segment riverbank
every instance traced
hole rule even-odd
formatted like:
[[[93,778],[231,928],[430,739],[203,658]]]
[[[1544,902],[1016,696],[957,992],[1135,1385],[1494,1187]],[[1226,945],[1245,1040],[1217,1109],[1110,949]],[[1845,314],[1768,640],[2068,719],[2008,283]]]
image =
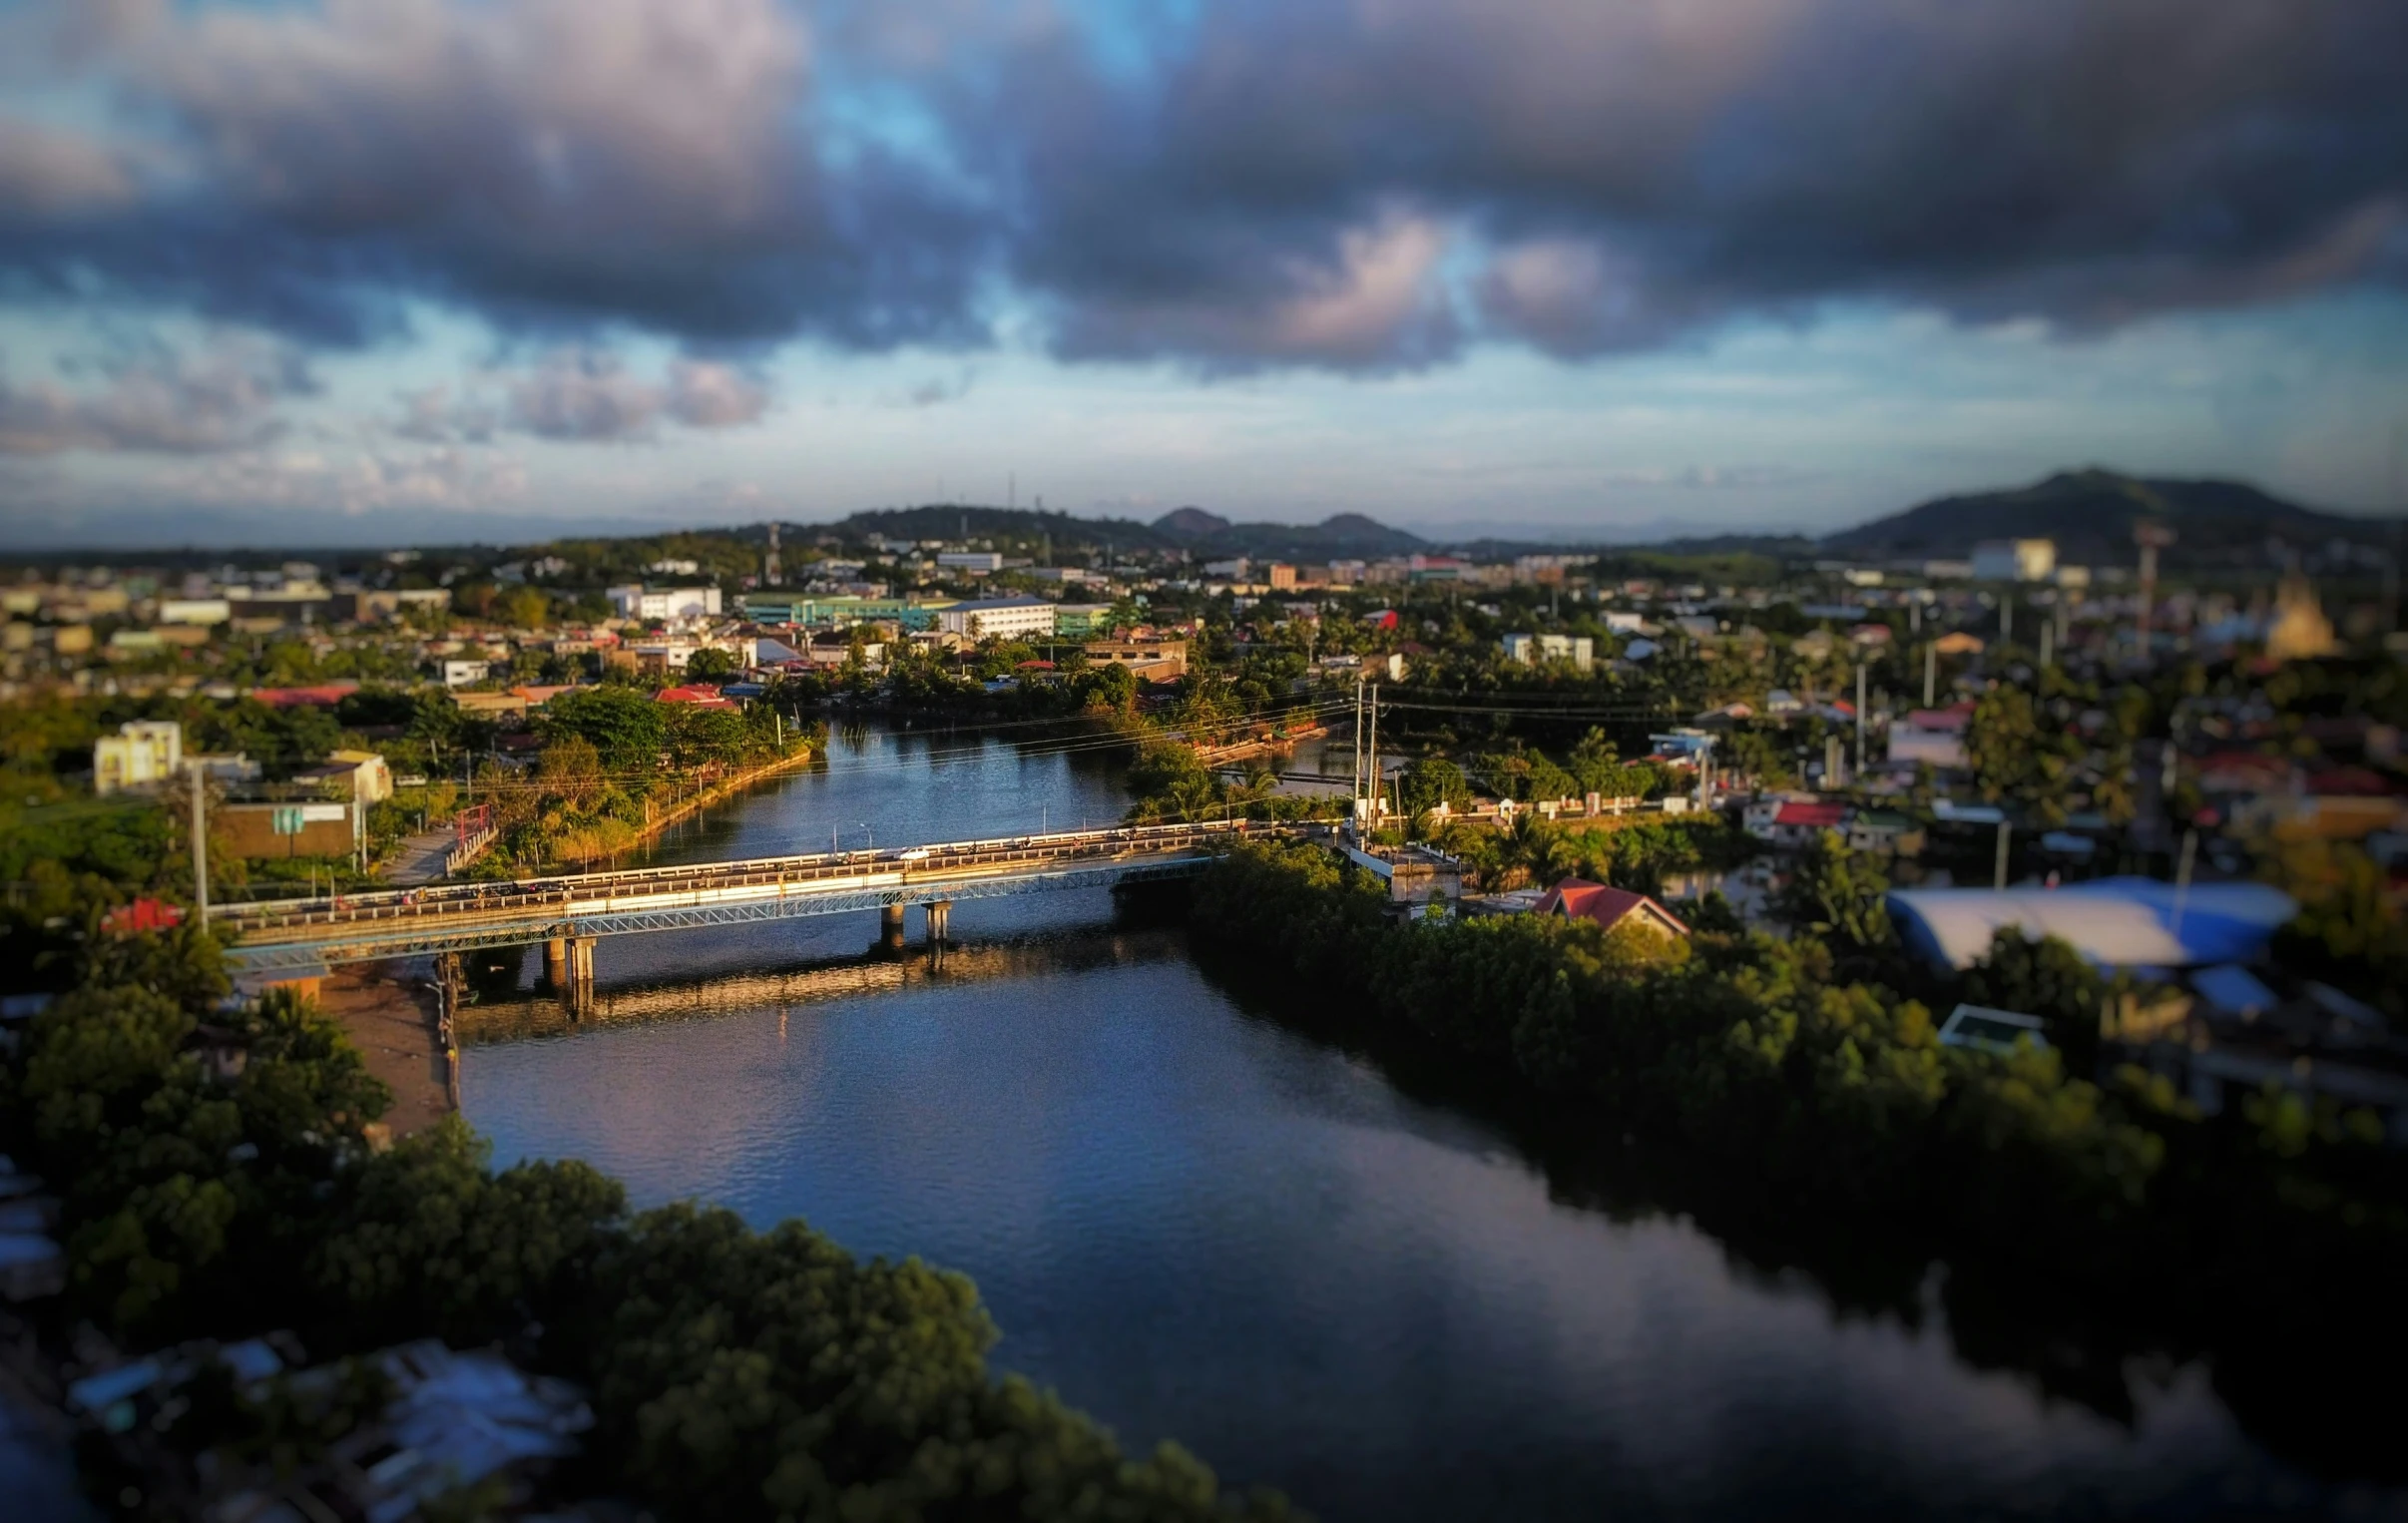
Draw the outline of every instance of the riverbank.
[[[794,754],[718,780],[665,810],[657,810],[651,797],[645,800],[647,823],[640,828],[634,844],[641,846],[652,844],[669,828],[699,814],[704,810],[743,792],[759,782],[809,764],[819,753],[806,744]]]
[[[395,1140],[429,1128],[457,1111],[448,1058],[440,1039],[440,1007],[432,976],[423,958],[339,967],[322,980],[318,999],[321,1010],[338,1022],[370,1072],[394,1097],[381,1123]]]

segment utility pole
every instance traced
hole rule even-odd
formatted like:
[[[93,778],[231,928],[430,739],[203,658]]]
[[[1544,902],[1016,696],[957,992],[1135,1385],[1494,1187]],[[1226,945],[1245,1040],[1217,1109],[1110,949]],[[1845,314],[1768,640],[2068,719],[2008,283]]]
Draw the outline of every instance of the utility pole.
[[[2001,643],[2012,642],[2013,635],[2014,590],[2010,587],[2000,595]]]
[[[2054,654],[2054,635],[2055,627],[2052,621],[2044,620],[2040,633],[2039,664],[2042,669],[2046,669],[2053,664]]]
[[[2177,939],[2181,932],[2198,842],[2198,832],[2194,829],[2186,830],[2182,841],[2177,865],[2172,930]]]
[[[1866,696],[1867,668],[1865,662],[1859,661],[1856,667],[1856,688],[1855,719],[1856,737],[1854,770],[1858,776],[1864,772],[1867,757],[1867,700]]]
[[[1377,684],[1371,684],[1369,698],[1370,707],[1369,718],[1369,763],[1373,797],[1377,799],[1380,779],[1380,769],[1377,749]]]
[[[1995,888],[2002,891],[2007,887],[2010,867],[2012,825],[2002,817],[1998,830],[1995,875]]]
[[[206,827],[206,768],[202,762],[196,761],[187,762],[190,792],[190,815],[191,847],[195,877],[194,901],[198,923],[206,930],[210,914]]]
[[[2175,543],[2175,531],[2161,523],[2144,521],[2135,525],[2134,535],[2140,550],[2140,603],[2137,621],[2137,640],[2140,655],[2145,658],[2150,654],[2159,566],[2159,551]]]
[[[1936,705],[1936,683],[1937,641],[1926,642],[1925,678],[1924,683],[1924,707],[1928,710]]]
[[[1352,787],[1350,811],[1359,837],[1362,812],[1363,784],[1364,685],[1359,675],[1356,687],[1354,722],[1351,732]]]

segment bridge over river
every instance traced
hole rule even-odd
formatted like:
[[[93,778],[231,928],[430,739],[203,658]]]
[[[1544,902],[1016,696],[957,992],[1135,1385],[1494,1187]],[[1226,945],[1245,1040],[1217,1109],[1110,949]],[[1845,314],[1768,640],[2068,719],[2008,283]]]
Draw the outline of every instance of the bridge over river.
[[[332,964],[545,942],[556,985],[591,987],[593,942],[599,937],[880,909],[891,932],[901,932],[905,905],[925,905],[931,938],[942,941],[954,900],[1103,886],[1192,875],[1234,838],[1292,835],[1329,828],[1236,821],[1124,827],[872,850],[832,852],[232,905],[213,911],[212,923],[234,933],[228,960],[237,970],[269,977],[311,975]]]

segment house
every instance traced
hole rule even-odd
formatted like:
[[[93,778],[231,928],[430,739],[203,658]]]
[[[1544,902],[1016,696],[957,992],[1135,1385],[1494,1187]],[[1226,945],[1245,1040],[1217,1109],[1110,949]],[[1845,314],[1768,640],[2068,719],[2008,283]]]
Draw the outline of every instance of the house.
[[[171,780],[182,764],[182,731],[179,723],[159,721],[137,721],[121,724],[119,735],[96,740],[93,753],[95,794],[106,795],[129,789],[149,789]]]
[[[1760,835],[1776,846],[1801,849],[1813,845],[1824,831],[1842,829],[1846,819],[1846,806],[1840,802],[1823,800],[1783,800]]]
[[[457,692],[450,695],[455,706],[461,713],[488,719],[501,719],[507,717],[524,717],[529,707],[529,700],[516,693],[479,693]]]
[[[1912,710],[1903,722],[1890,728],[1888,734],[1888,755],[1890,762],[1928,764],[1938,768],[1960,768],[1968,764],[1965,738],[1973,713],[1971,705],[1961,705],[1949,710]]]
[[[1189,664],[1189,643],[1184,640],[1127,640],[1090,642],[1083,649],[1090,665],[1121,665],[1147,681],[1173,681],[1185,675]]]
[[[1594,661],[1594,641],[1589,637],[1572,637],[1557,635],[1508,634],[1502,638],[1501,645],[1507,659],[1526,666],[1549,662],[1569,662],[1582,672],[1591,671]]]
[[[1650,896],[1576,878],[1562,879],[1539,900],[1534,913],[1556,915],[1569,920],[1587,920],[1609,930],[1628,923],[1667,939],[1687,938],[1689,928]]]
[[[1846,831],[1847,844],[1851,850],[1896,856],[1913,857],[1920,855],[1926,843],[1924,830],[1906,814],[1890,810],[1861,810],[1849,821]]]
[[[1939,1045],[1971,1049],[1995,1056],[2010,1056],[2023,1044],[2040,1050],[2049,1046],[2043,1033],[2044,1021],[2034,1015],[1963,1003],[1957,1004],[1936,1035]]]
[[[1979,637],[1959,630],[1942,636],[1933,643],[1933,648],[1940,657],[1957,657],[1979,655],[1986,649],[1985,642]]]
[[[719,689],[708,685],[697,684],[663,689],[656,694],[656,701],[665,704],[685,705],[698,708],[733,710],[740,707],[737,703],[724,697]]]
[[[367,803],[384,801],[392,796],[393,782],[389,768],[382,755],[358,750],[339,750],[330,754],[327,762],[294,773],[294,781],[319,785],[329,791]]]
[[[490,673],[490,663],[482,660],[447,659],[439,663],[438,678],[446,688],[461,688],[485,681]]]
[[[356,692],[360,685],[356,680],[339,679],[309,686],[284,688],[261,688],[252,690],[248,696],[258,703],[274,709],[305,707],[335,708],[347,697]]]

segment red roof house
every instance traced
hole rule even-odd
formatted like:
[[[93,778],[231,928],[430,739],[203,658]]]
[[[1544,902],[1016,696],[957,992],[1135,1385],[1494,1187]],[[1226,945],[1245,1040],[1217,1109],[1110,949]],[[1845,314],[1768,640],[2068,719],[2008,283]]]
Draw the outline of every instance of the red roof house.
[[[1535,913],[1589,921],[1609,930],[1626,922],[1638,924],[1665,937],[1687,937],[1688,927],[1648,895],[1576,878],[1565,878],[1546,893],[1535,908]]]
[[[107,911],[100,924],[104,932],[120,936],[165,930],[182,923],[184,908],[152,897],[138,897],[129,904]]]
[[[358,691],[360,685],[356,680],[340,679],[314,685],[284,688],[261,688],[252,690],[248,696],[267,707],[281,709],[309,706],[325,708],[336,708],[343,699]]]
[[[690,685],[663,689],[656,696],[656,701],[665,704],[679,704],[703,708],[735,709],[739,707],[734,701],[724,698],[718,689],[707,685]]]

